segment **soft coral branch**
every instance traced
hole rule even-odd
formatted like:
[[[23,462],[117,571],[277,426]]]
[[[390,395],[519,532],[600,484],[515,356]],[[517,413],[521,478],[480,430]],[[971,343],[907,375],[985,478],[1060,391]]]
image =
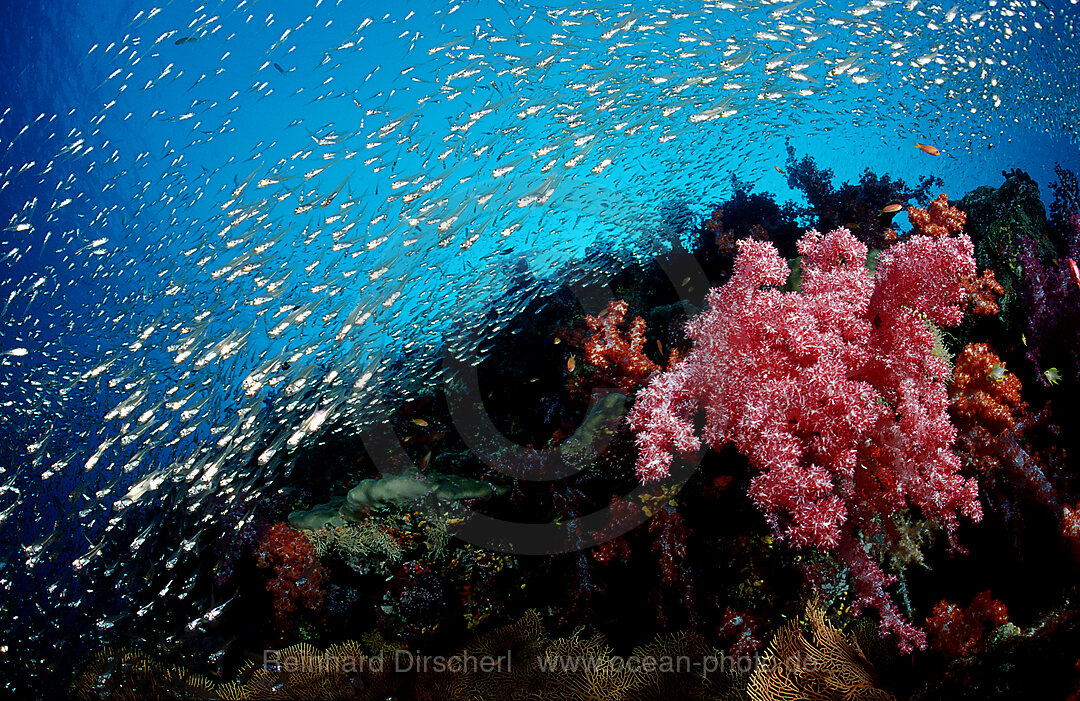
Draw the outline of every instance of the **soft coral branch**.
[[[643,353],[646,325],[643,319],[635,317],[630,321],[625,336],[621,329],[628,307],[624,300],[612,300],[604,312],[597,317],[587,316],[586,321],[593,334],[586,340],[585,349],[587,361],[595,366],[604,378],[625,389],[640,384],[659,368]]]

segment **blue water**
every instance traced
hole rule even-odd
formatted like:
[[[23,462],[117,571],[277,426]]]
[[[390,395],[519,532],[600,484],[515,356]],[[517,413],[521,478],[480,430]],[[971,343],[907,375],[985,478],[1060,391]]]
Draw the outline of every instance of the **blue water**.
[[[0,307],[0,406],[0,525],[8,658],[19,636],[72,641],[126,625],[124,611],[154,605],[155,596],[131,585],[149,565],[115,566],[136,535],[124,520],[151,524],[155,507],[186,509],[195,523],[225,501],[258,497],[264,483],[290,469],[289,451],[319,435],[309,424],[315,411],[328,410],[337,425],[367,426],[380,415],[373,391],[387,382],[434,382],[444,349],[468,356],[546,286],[582,274],[589,249],[640,258],[658,250],[662,202],[683,201],[699,216],[729,195],[731,173],[782,199],[799,199],[781,173],[788,144],[834,172],[837,185],[870,169],[909,181],[936,174],[954,200],[976,186],[1000,183],[1002,169],[1023,168],[1047,190],[1055,163],[1077,169],[1075,2],[849,3],[618,3],[412,2],[397,6],[331,1],[208,3],[67,2],[61,8],[18,0],[3,7],[0,145]],[[176,596],[193,622],[212,606]],[[915,143],[933,144],[943,155],[927,156]],[[112,586],[124,597],[100,596]]]

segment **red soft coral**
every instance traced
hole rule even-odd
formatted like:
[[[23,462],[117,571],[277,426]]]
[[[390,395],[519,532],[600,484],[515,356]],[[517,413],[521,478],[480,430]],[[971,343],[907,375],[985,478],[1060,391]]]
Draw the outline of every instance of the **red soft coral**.
[[[978,594],[964,610],[955,605],[942,599],[935,607],[932,615],[926,622],[936,649],[951,658],[963,657],[975,651],[981,642],[986,628],[1001,626],[1008,622],[1007,607],[1002,603],[992,598],[990,591],[986,590]]]
[[[1004,289],[996,279],[994,272],[989,269],[985,269],[980,277],[965,281],[965,290],[967,294],[967,298],[964,303],[965,310],[970,306],[973,313],[979,316],[991,316],[1000,313],[999,299],[1004,293]]]
[[[321,607],[324,596],[323,585],[326,579],[326,571],[319,562],[311,541],[301,533],[286,523],[279,523],[272,526],[264,535],[255,552],[257,566],[261,568],[273,568],[274,576],[267,583],[267,590],[274,595],[274,620],[283,641],[295,630],[295,613],[299,608],[316,609]]]

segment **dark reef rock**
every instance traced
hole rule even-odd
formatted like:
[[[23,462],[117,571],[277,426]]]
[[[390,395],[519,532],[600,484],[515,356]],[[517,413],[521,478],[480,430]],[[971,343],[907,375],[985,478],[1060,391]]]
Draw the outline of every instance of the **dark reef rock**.
[[[992,268],[1000,281],[1006,288],[1006,296],[1015,288],[1017,262],[1022,240],[1027,239],[1034,243],[1042,257],[1051,258],[1054,253],[1046,211],[1041,200],[1038,184],[1022,171],[1016,170],[1004,173],[1006,180],[1000,187],[982,186],[966,194],[957,205],[968,215],[965,230],[972,238],[979,264]]]

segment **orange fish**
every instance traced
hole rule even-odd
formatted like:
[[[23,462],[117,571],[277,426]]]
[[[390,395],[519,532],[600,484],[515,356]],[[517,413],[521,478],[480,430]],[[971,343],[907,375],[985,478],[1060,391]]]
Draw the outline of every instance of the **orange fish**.
[[[1080,286],[1080,268],[1077,263],[1072,258],[1067,259],[1070,269],[1072,278],[1079,288]]]
[[[575,369],[576,366],[575,357],[572,353],[567,362],[567,371],[572,373]]]
[[[940,153],[939,149],[931,145],[925,144],[918,144],[918,143],[914,145],[924,152],[930,155],[939,157]]]
[[[882,213],[887,214],[894,214],[902,209],[903,205],[897,203],[893,203],[885,206],[881,211]]]
[[[784,175],[786,174],[784,170],[783,170],[778,166],[776,166],[774,165],[775,170],[782,175]]]
[[[412,422],[413,423],[418,426],[422,427],[426,427],[429,425],[427,421],[422,419],[413,419]]]

